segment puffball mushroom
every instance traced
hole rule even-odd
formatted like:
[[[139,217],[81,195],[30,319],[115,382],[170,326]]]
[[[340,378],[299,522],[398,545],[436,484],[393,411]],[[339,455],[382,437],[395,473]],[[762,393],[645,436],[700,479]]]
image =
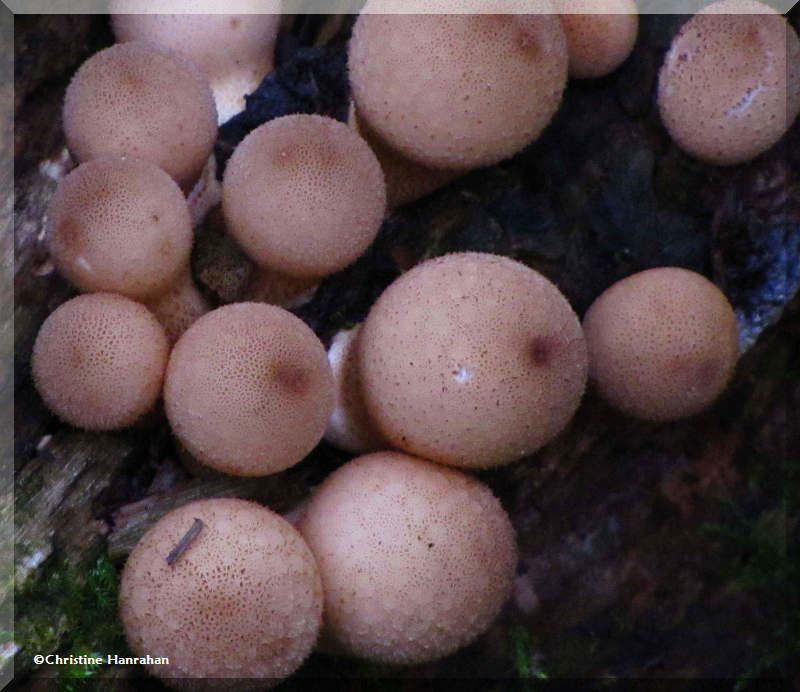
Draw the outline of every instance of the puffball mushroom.
[[[247,14],[149,14],[141,12],[153,11],[153,0],[116,0],[111,2],[112,26],[117,41],[123,42],[135,40],[146,41],[178,52],[193,61],[206,76],[214,95],[219,123],[223,123],[245,108],[245,94],[255,91],[262,80],[273,68],[273,58],[281,11],[280,0],[256,0],[238,5],[237,9],[252,12]],[[141,13],[124,14],[137,11]]]
[[[358,119],[354,104],[351,99],[348,115],[348,123],[368,144],[378,159],[386,181],[387,207],[393,209],[421,198],[452,181],[461,175],[463,171],[455,171],[431,168],[415,161],[392,149],[362,123]]]
[[[132,425],[152,408],[159,396],[169,353],[169,347],[163,328],[145,307],[125,297],[105,292],[80,295],[64,303],[48,316],[37,335],[32,356],[32,372],[35,385],[46,405],[63,420],[77,427],[92,430],[111,430]]]
[[[738,331],[734,312],[722,292],[710,281],[697,273],[674,267],[663,267],[640,272],[615,283],[595,300],[585,315],[583,326],[589,350],[590,376],[601,395],[617,408],[633,416],[654,421],[667,421],[691,416],[708,407],[724,388],[734,369],[738,355]]]
[[[331,444],[346,451],[359,454],[384,448],[388,446],[383,438],[371,422],[365,404],[362,392],[362,380],[358,355],[358,345],[361,328],[360,324],[351,329],[340,330],[334,337],[328,350],[328,359],[333,375],[335,387],[335,404],[324,435],[325,440]]]
[[[379,163],[367,144],[345,124],[324,116],[297,114],[271,120],[254,129],[236,148],[227,165],[223,180],[223,208],[228,230],[255,263],[283,274],[301,278],[320,278],[344,268],[360,256],[376,237],[386,209],[385,183]]]
[[[168,174],[152,163],[128,157],[105,156],[83,163],[61,180],[47,210],[47,246],[55,266],[62,275],[83,291],[104,291],[117,293],[141,301],[163,294],[177,282],[180,274],[187,271],[192,243],[192,229],[187,203],[181,190]]]
[[[673,40],[659,74],[658,101],[661,118],[672,138],[681,149],[704,162],[719,165],[731,165],[750,160],[774,145],[787,130],[800,111],[800,41],[787,20],[771,8],[754,0],[723,0],[707,7],[688,21]]]
[[[175,687],[193,687],[191,679],[206,678],[204,687],[231,689],[271,687],[294,672],[311,651],[320,629],[323,600],[320,578],[313,555],[299,533],[284,518],[253,502],[228,498],[193,501],[166,514],[143,536],[128,558],[120,582],[119,611],[130,647],[137,656],[167,657],[169,664],[149,666],[149,671]]]
[[[195,286],[190,272],[189,257],[193,240],[190,215],[186,199],[175,181],[155,164],[140,159],[107,155],[99,157],[82,164],[62,179],[48,207],[47,222],[47,246],[56,268],[82,291],[101,291],[118,293],[145,303],[163,325],[172,344],[197,317],[210,309]]]
[[[363,325],[360,337],[360,365],[366,406],[373,423],[394,447],[443,464],[482,468],[504,464],[535,451],[559,433],[571,419],[581,400],[587,373],[586,347],[579,321],[561,292],[541,274],[509,258],[481,253],[457,253],[424,262],[397,278],[374,304]]]
[[[470,2],[402,3],[403,14],[377,14],[398,9],[397,3],[368,0],[355,24],[349,48],[349,68],[351,91],[360,120],[391,148],[428,167],[463,170],[494,164],[516,153],[537,138],[559,107],[567,75],[567,47],[561,24],[548,0],[529,2],[514,0],[494,9],[498,14],[424,14],[431,11],[448,12],[492,11],[493,2]],[[539,14],[509,14],[516,11]]]
[[[212,151],[217,133],[217,118],[212,93],[204,76],[194,64],[176,53],[142,42],[129,42],[111,46],[91,56],[78,70],[67,88],[64,104],[63,121],[68,148],[80,162],[106,154],[131,155],[153,162],[172,176],[184,192],[188,192],[198,179]]]
[[[489,627],[510,594],[517,561],[514,531],[507,515],[488,487],[466,474],[400,453],[383,452],[355,458],[329,476],[312,496],[298,527],[317,559],[325,596],[323,633],[347,653],[375,661],[397,664],[416,664],[441,658],[470,643]]]
[[[189,453],[202,463],[222,472],[244,476],[259,476],[278,472],[295,464],[308,454],[321,439],[333,406],[333,381],[324,348],[312,330],[297,317],[278,307],[256,303],[236,303],[216,309],[197,320],[181,337],[171,353],[165,379],[164,392],[165,410],[173,432]]]
[[[638,31],[638,12],[635,0],[553,0],[559,14],[566,37],[569,57],[569,75],[575,78],[598,78],[609,74],[622,64],[633,50]]]

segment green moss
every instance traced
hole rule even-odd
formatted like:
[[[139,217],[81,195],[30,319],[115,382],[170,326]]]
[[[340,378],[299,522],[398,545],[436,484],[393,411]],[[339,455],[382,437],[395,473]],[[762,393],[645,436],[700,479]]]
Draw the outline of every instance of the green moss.
[[[535,644],[529,630],[521,625],[514,625],[509,630],[509,638],[514,665],[519,678],[525,682],[525,689],[533,689],[533,682],[547,680],[548,676],[542,666],[541,656],[537,652]]]
[[[32,658],[35,654],[57,653],[61,655],[104,655],[110,653],[126,654],[128,650],[117,612],[118,575],[105,553],[87,566],[74,566],[62,560],[53,560],[44,567],[44,577],[31,581],[15,592],[15,605],[19,618],[15,624],[15,640],[22,647],[17,657],[17,674],[30,671],[33,665]],[[90,678],[99,674],[102,667],[66,666],[59,670],[59,678],[62,682]]]
[[[721,567],[731,589],[746,591],[754,595],[761,606],[761,636],[753,659],[739,677],[735,690],[747,689],[752,681],[759,678],[776,676],[785,677],[789,675],[791,662],[800,659],[800,564],[787,553],[787,543],[797,530],[800,501],[800,458],[785,462],[781,496],[776,503],[764,509],[756,516],[747,516],[729,497],[722,500],[725,509],[724,518],[720,523],[703,526],[705,532],[719,538],[726,558]]]

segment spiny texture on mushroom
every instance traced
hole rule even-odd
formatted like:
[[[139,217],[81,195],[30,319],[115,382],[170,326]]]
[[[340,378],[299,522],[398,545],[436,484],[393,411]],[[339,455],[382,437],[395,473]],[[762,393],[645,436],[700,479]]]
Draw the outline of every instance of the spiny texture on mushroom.
[[[322,437],[333,405],[333,381],[324,348],[312,330],[297,317],[278,307],[255,303],[237,303],[216,309],[197,320],[183,335],[173,349],[167,370],[164,391],[165,408],[172,430],[187,450],[201,462],[223,472],[245,476],[257,476],[278,472],[295,464],[308,454]]]
[[[46,405],[65,421],[78,427],[95,430],[109,430],[131,425],[152,408],[159,396],[169,353],[168,343],[162,327],[144,306],[116,294],[93,293],[79,296],[59,306],[44,322],[37,336],[32,355],[32,369],[35,385]]]
[[[300,535],[284,518],[252,502],[229,498],[201,500],[184,505],[163,517],[146,533],[129,556],[120,582],[119,609],[129,644],[137,656],[167,657],[170,664],[149,666],[151,673],[178,687],[188,686],[185,678],[208,678],[207,686],[228,688],[272,686],[295,671],[307,656],[315,643],[321,622],[323,598],[319,573],[313,555]],[[201,519],[202,528],[171,565],[165,560],[197,520]]]
[[[532,3],[512,3],[510,10],[541,11],[546,14],[362,14],[355,24],[349,50],[350,83],[359,118],[390,147],[419,162],[435,168],[468,169],[493,164],[516,153],[539,136],[558,108],[567,77],[566,41],[558,17],[549,13],[553,7],[545,0]],[[456,9],[453,3],[435,3],[430,9]],[[379,11],[380,4],[368,1],[363,12]]]
[[[105,156],[82,164],[61,180],[47,210],[47,246],[58,271],[83,291],[105,291],[119,293],[136,300],[145,300],[165,293],[188,268],[192,239],[191,222],[186,201],[178,185],[157,165],[139,159]]]
[[[256,128],[238,146],[228,162],[223,181],[223,209],[230,233],[255,262],[291,276],[304,277],[321,277],[342,269],[360,256],[374,240],[384,216],[386,205],[385,183],[379,163],[367,143],[343,123],[323,116],[298,114],[277,118]]]
[[[672,420],[690,416],[706,408],[722,390],[732,374],[738,355],[738,334],[735,316],[729,302],[718,288],[703,276],[681,268],[667,267],[640,272],[617,282],[598,297],[586,313],[583,324],[589,350],[590,376],[601,395],[622,411],[637,417],[652,420]]]
[[[121,42],[136,40],[147,41],[178,52],[190,59],[198,66],[207,78],[214,95],[220,124],[245,108],[244,95],[254,91],[265,76],[272,70],[274,47],[280,20],[280,0],[255,0],[247,3],[252,14],[150,14],[153,10],[152,0],[117,0],[111,4],[113,30],[117,40]],[[136,14],[118,14],[138,10]],[[240,3],[238,9],[247,9]]]
[[[212,93],[205,78],[195,65],[176,53],[142,42],[130,42],[114,45],[93,55],[79,68],[66,91],[63,117],[68,149],[81,162],[104,154],[132,155],[155,163],[172,176],[186,193],[199,177],[213,147],[217,132],[216,112]]]
[[[638,31],[638,11],[634,0],[555,0],[554,4],[559,13],[566,37],[569,57],[569,75],[575,78],[598,78],[611,73],[624,62],[633,49]]]
[[[323,632],[348,653],[384,663],[411,664],[434,660],[465,646],[488,628],[509,595],[517,561],[514,531],[504,509],[486,486],[465,474],[403,454],[383,452],[357,458],[331,474],[315,492],[298,527],[318,560],[325,596]]]
[[[723,0],[708,7],[688,21],[673,40],[659,75],[658,100],[662,120],[676,144],[689,154],[705,162],[720,165],[732,165],[752,159],[775,144],[786,131],[800,112],[800,42],[795,32],[783,17],[767,6],[754,0]]]
[[[369,313],[360,336],[361,370],[365,400],[372,420],[393,446],[440,463],[469,467],[487,467],[506,463],[535,451],[563,429],[578,407],[585,385],[587,366],[586,347],[578,319],[560,291],[542,275],[509,258],[480,253],[458,253],[427,261],[404,274],[386,289]]]

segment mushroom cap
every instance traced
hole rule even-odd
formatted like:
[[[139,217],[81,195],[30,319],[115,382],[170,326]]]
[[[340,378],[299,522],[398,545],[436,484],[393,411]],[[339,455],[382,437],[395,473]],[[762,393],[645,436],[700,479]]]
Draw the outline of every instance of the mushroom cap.
[[[392,149],[433,168],[469,169],[493,164],[513,155],[537,138],[558,108],[567,77],[567,45],[558,17],[550,14],[361,14],[355,24],[349,48],[350,88],[361,120]],[[538,0],[534,3],[519,2],[502,11],[553,11],[548,0]],[[363,12],[380,11],[381,4],[368,0]],[[451,2],[433,4],[429,10],[453,7]]]
[[[64,303],[48,316],[37,335],[32,356],[32,372],[35,385],[46,405],[63,420],[78,427],[93,430],[111,430],[131,425],[152,408],[159,396],[169,353],[169,347],[163,328],[145,307],[127,298],[115,294],[93,293],[79,296]]]
[[[442,463],[467,467],[488,467],[506,463],[537,450],[562,430],[571,419],[581,400],[587,373],[586,347],[578,319],[560,291],[541,274],[510,258],[480,253],[457,253],[424,262],[404,274],[386,289],[367,315],[360,338],[361,369],[365,400],[371,419],[394,447]]]
[[[566,35],[569,58],[569,75],[575,78],[597,78],[610,74],[624,62],[634,48],[638,31],[638,10],[634,0],[555,0],[554,4],[559,11],[563,29]]]
[[[58,271],[82,291],[109,291],[142,301],[166,293],[188,266],[193,237],[187,203],[180,189],[170,176],[153,163],[137,159],[107,156],[91,160],[79,166],[60,181],[47,211],[47,243],[50,254]]]
[[[119,611],[131,649],[139,656],[168,657],[169,664],[148,666],[152,674],[179,684],[181,678],[236,678],[246,686],[255,679],[263,679],[258,687],[270,686],[295,671],[313,648],[321,623],[323,597],[319,573],[312,553],[298,532],[284,518],[253,502],[228,498],[193,501],[166,514],[144,535],[129,556],[120,580]],[[204,525],[182,554],[170,566],[165,559],[191,528],[196,518]],[[236,684],[218,686],[237,688]]]
[[[597,298],[586,313],[583,324],[590,357],[590,376],[601,395],[617,408],[635,417],[659,421],[673,420],[693,415],[708,407],[725,386],[733,371],[738,357],[738,333],[735,315],[726,297],[711,281],[694,272],[676,267],[663,267],[644,271],[618,281]]]
[[[244,95],[255,90],[266,75],[272,70],[274,47],[280,21],[280,0],[253,0],[249,3],[252,14],[120,14],[150,7],[152,12],[152,0],[117,0],[111,4],[113,32],[118,42],[141,40],[174,50],[193,61],[205,75],[213,92],[220,122],[224,122],[245,106]]]
[[[236,148],[227,165],[223,181],[223,209],[230,233],[256,263],[291,276],[304,277],[321,277],[342,269],[359,257],[376,237],[386,209],[385,183],[379,163],[367,143],[345,124],[324,116],[297,114],[271,120],[254,129]]]
[[[786,19],[769,7],[754,0],[724,0],[709,6],[686,22],[673,40],[659,74],[658,97],[661,119],[675,142],[685,152],[705,162],[718,165],[731,165],[749,160],[770,148],[785,133],[800,111],[800,41]]]
[[[487,629],[509,596],[517,562],[514,531],[507,514],[487,486],[464,473],[400,453],[382,452],[355,458],[330,475],[315,492],[298,527],[318,561],[325,596],[323,632],[348,653],[368,659],[395,664],[413,664],[438,659],[467,644]]]
[[[153,162],[170,174],[186,193],[198,179],[213,148],[217,133],[216,114],[212,93],[205,78],[194,64],[176,53],[142,42],[128,42],[114,45],[93,55],[78,69],[66,91],[63,118],[68,147],[80,162],[106,154],[131,155]]]
[[[225,473],[244,476],[258,476],[278,472],[295,464],[307,455],[321,439],[333,406],[333,382],[324,347],[311,329],[297,317],[279,307],[256,303],[237,303],[216,309],[200,318],[182,335],[173,349],[167,369],[164,390],[165,410],[174,434],[193,456],[203,463]]]
[[[379,162],[385,178],[387,199],[387,208],[393,209],[421,198],[440,188],[462,175],[462,171],[435,169],[420,163],[394,150],[385,143],[358,119],[355,105],[351,99],[348,115],[348,123],[352,129],[366,140]]]

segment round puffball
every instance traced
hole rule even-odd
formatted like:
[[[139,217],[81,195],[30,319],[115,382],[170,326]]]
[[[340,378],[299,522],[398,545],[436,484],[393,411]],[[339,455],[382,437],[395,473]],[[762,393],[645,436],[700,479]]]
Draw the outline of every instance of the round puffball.
[[[296,670],[314,647],[321,622],[323,599],[320,578],[313,555],[299,533],[284,518],[253,502],[227,498],[193,501],[166,514],[143,536],[128,558],[120,582],[119,611],[130,647],[136,656],[167,657],[169,664],[147,666],[152,674],[177,687],[192,687],[191,680],[205,679],[208,686],[229,689],[270,687]],[[199,530],[176,557],[173,552],[193,527]]]
[[[132,158],[102,157],[83,163],[62,179],[48,207],[47,220],[47,246],[57,270],[82,291],[104,291],[122,294],[135,300],[145,301],[164,294],[175,285],[188,268],[193,236],[187,202],[180,189],[170,176],[153,163]]]
[[[297,317],[279,307],[256,303],[235,303],[215,310],[198,319],[179,339],[170,356],[164,387],[165,410],[174,434],[197,460],[219,471],[240,476],[262,476],[283,470],[302,460],[321,439],[333,406],[333,380],[324,347],[311,329]]]
[[[360,365],[365,401],[371,420],[394,447],[437,462],[464,467],[488,467],[508,463],[538,449],[565,428],[578,406],[585,387],[587,368],[586,346],[578,319],[560,291],[542,275],[510,258],[480,253],[458,253],[427,261],[408,271],[387,288],[370,311],[360,334]]]
[[[565,35],[549,1],[505,3],[504,11],[541,12],[537,14],[424,14],[431,11],[466,11],[461,2],[415,3],[404,9],[415,14],[377,14],[385,3],[369,0],[355,24],[349,48],[349,71],[352,96],[361,121],[392,149],[428,167],[463,170],[490,165],[513,155],[536,139],[558,109],[567,78],[567,50]]]
[[[638,418],[658,421],[675,420],[693,415],[708,407],[724,388],[732,373],[738,357],[738,333],[735,315],[727,299],[717,287],[702,275],[680,268],[666,267],[644,271],[618,281],[597,298],[586,313],[583,324],[589,350],[590,376],[600,394],[618,409]]]
[[[324,116],[297,114],[271,120],[253,130],[236,148],[227,165],[222,186],[223,208],[228,230],[255,263],[289,276],[319,278],[342,269],[357,259],[370,245],[378,233],[386,208],[386,188],[380,165],[367,143],[345,124]]]
[[[80,162],[106,154],[129,155],[151,161],[170,174],[186,193],[198,179],[212,151],[217,133],[217,117],[212,93],[206,79],[194,64],[177,54],[147,43],[133,41],[114,45],[91,56],[77,71],[67,89],[64,103],[63,122],[68,148]]]
[[[800,111],[800,41],[786,19],[769,7],[754,0],[723,0],[707,7],[688,21],[673,40],[659,74],[658,101],[661,118],[675,143],[688,154],[704,162],[717,165],[732,165],[750,160],[773,146],[787,130]]]
[[[32,356],[32,372],[35,385],[46,405],[62,419],[77,427],[93,430],[110,430],[132,425],[153,407],[160,393],[170,348],[163,329],[154,316],[144,306],[116,294],[93,293],[76,297],[59,306],[44,322],[36,338]]]
[[[488,628],[509,596],[517,560],[514,532],[505,510],[485,485],[461,472],[403,454],[384,452],[358,457],[331,474],[313,495],[299,526],[319,564],[325,596],[323,632],[333,645],[355,656],[392,664],[416,664],[441,658],[468,644]]]

